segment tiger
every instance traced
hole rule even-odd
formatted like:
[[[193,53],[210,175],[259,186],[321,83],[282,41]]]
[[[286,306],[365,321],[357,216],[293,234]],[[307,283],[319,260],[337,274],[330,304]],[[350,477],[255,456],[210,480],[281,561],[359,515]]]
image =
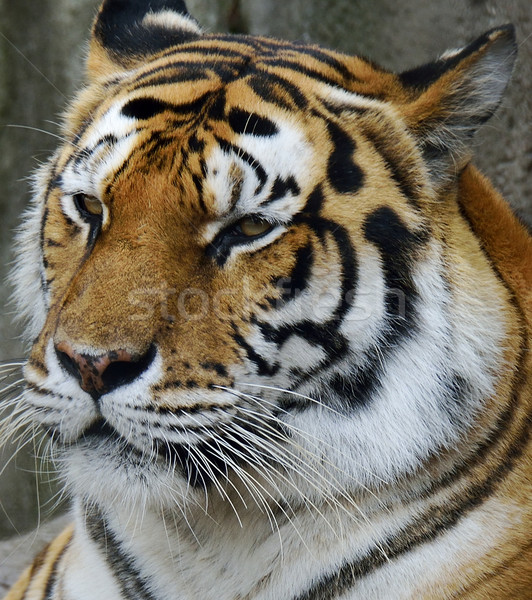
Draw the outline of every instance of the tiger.
[[[502,25],[422,66],[395,73],[366,60],[310,44],[237,34],[204,33],[181,0],[104,0],[95,19],[87,55],[87,81],[65,114],[60,147],[35,176],[34,196],[17,237],[14,291],[31,348],[24,369],[24,390],[12,399],[14,420],[44,431],[71,504],[72,524],[39,554],[7,595],[6,600],[365,600],[410,599],[525,600],[532,590],[530,441],[532,237],[487,178],[471,164],[474,133],[495,113],[510,79],[517,48],[514,27]]]

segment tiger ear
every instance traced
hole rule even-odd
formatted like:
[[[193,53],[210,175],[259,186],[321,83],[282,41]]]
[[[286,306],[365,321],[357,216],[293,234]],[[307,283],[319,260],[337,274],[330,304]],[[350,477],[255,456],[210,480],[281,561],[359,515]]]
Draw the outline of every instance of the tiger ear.
[[[93,80],[103,77],[108,77],[114,74],[134,67],[151,55],[172,46],[198,37],[202,32],[195,20],[190,16],[183,0],[105,0],[101,6],[93,26],[87,65],[89,78]]]
[[[464,48],[446,53],[437,61],[405,72],[399,75],[400,80],[413,96],[413,100],[403,107],[408,125],[415,134],[437,188],[458,175],[469,159],[472,138],[481,125],[490,118],[499,105],[512,73],[517,49],[514,26],[507,25],[489,31]]]

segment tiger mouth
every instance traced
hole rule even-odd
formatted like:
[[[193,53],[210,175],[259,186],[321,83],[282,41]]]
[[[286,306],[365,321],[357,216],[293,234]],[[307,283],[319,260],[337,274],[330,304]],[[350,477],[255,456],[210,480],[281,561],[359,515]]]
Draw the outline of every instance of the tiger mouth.
[[[99,418],[86,428],[72,444],[94,450],[105,450],[120,458],[129,462],[133,461],[138,466],[144,465],[146,458],[146,452],[140,449],[133,444],[103,418]]]
[[[79,439],[83,440],[88,439],[95,439],[108,440],[130,445],[125,438],[122,437],[119,432],[115,429],[104,419],[100,418],[94,422],[89,428],[83,431]]]

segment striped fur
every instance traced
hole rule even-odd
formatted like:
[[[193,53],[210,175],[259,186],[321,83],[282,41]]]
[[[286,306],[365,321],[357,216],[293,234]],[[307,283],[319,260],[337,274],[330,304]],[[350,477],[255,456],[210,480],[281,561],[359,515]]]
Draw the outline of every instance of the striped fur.
[[[88,62],[89,80],[65,117],[65,143],[35,178],[35,198],[21,229],[13,281],[32,347],[25,369],[26,389],[13,414],[42,425],[51,435],[51,448],[72,499],[74,525],[42,552],[6,599],[105,600],[229,600],[526,599],[530,589],[530,447],[528,438],[532,379],[530,354],[532,259],[530,237],[489,183],[469,164],[471,137],[496,109],[509,79],[515,52],[513,28],[501,27],[427,65],[396,76],[364,60],[312,46],[255,37],[203,34],[181,1],[124,2],[105,0],[95,23]]]

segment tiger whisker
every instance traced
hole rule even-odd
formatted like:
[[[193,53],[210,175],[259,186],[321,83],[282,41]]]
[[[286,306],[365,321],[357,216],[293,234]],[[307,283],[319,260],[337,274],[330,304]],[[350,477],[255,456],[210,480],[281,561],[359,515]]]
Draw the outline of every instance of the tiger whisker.
[[[237,425],[236,427],[242,436],[245,436],[251,443],[252,441],[254,451],[261,453],[256,458],[264,457],[264,459],[269,459],[274,458],[278,464],[284,467],[289,474],[293,469],[293,465],[285,459],[284,455],[274,454],[268,454],[256,449],[256,443],[259,439],[256,439],[245,429]],[[266,443],[271,451],[284,451],[286,454],[286,448],[276,444],[271,438],[259,438],[263,445]],[[272,469],[269,473],[287,483],[297,491],[299,491],[296,484],[288,477]],[[330,525],[325,517],[321,513],[318,508],[306,495],[303,500],[307,503],[323,517],[326,522]],[[306,481],[313,485],[313,480],[309,477],[305,476]],[[261,466],[269,466],[267,461],[260,461]],[[243,419],[240,419],[245,423],[247,422]]]
[[[305,464],[307,472],[305,477],[308,483],[323,494],[323,485],[318,485],[316,481],[321,481],[330,487],[333,483],[330,479],[326,479],[316,470],[311,468],[309,464]],[[338,495],[348,502],[349,505],[353,506],[362,519],[369,524],[368,518],[356,503],[343,491],[342,487],[336,479],[334,479],[334,489]],[[244,411],[251,416],[261,421],[261,424],[269,428],[276,437],[285,443],[289,441],[292,445],[294,440],[289,440],[280,435],[278,431],[265,421],[266,415],[260,414],[241,407],[240,410]],[[347,510],[334,496],[327,495],[327,503],[334,506],[337,510],[340,509],[358,522],[358,519]],[[241,395],[249,398],[255,401],[261,401],[262,399],[257,397],[253,397],[243,393],[236,392],[237,395]],[[286,447],[282,447],[270,437],[270,441],[276,445],[280,452],[286,452]],[[306,449],[299,446],[297,447],[313,458],[320,458]],[[382,501],[370,490],[365,486],[361,486],[367,491],[382,505]],[[277,422],[283,426],[287,425],[269,413],[268,418]],[[327,461],[335,469],[344,474],[346,474],[335,465]],[[314,440],[306,439],[315,447],[319,447]],[[309,476],[308,469],[313,470],[313,477]],[[291,453],[299,462],[301,458]],[[288,463],[287,468],[293,468],[292,463]],[[235,393],[231,388],[224,388],[228,391]],[[380,548],[381,552],[386,555],[384,549]],[[303,434],[304,432],[298,430],[298,433]],[[244,418],[239,420],[247,422]],[[321,439],[316,441],[321,444]]]
[[[75,149],[79,147],[70,140],[64,136],[33,126],[22,125],[18,124],[7,124],[6,127],[11,128],[21,129],[33,131],[40,133],[43,133],[57,139],[66,144],[72,145]]]
[[[277,486],[272,478],[274,477],[290,482],[287,478],[283,477],[278,471],[271,470],[267,462],[263,460],[256,454],[250,456],[246,453],[244,455],[248,463],[254,464],[259,467],[258,472],[278,490]],[[254,478],[253,479],[268,495],[273,501],[291,525],[305,547],[310,554],[311,552],[306,541],[295,524],[292,518],[288,513],[284,506]],[[225,434],[235,443],[241,446],[245,451],[249,452],[249,447],[245,446],[241,441],[233,436],[231,431],[228,427]],[[294,511],[291,506],[283,494],[279,492],[282,500],[290,510],[294,516],[296,516]],[[277,532],[281,535],[276,519],[275,518]],[[234,452],[234,446],[229,448]],[[252,477],[249,473],[246,473],[247,476]],[[281,546],[282,548],[282,539],[280,539]],[[335,534],[337,533],[332,529]]]
[[[239,491],[230,480],[227,473],[225,473],[218,468],[216,469],[224,476],[226,481],[234,488],[236,492],[239,496],[242,503],[246,506],[245,500],[241,495]],[[209,445],[210,450],[216,452],[227,466],[229,467],[227,461],[228,457],[221,452],[221,449],[217,452]],[[234,506],[232,505],[238,520],[242,527],[242,524],[239,516]],[[200,422],[194,417],[190,414],[190,418],[196,422],[197,424],[201,426]],[[219,444],[220,437],[216,437],[216,443]],[[208,460],[205,456],[201,455],[203,459]],[[224,492],[224,495],[228,498],[227,492]],[[237,466],[235,465],[231,465],[232,467]],[[189,448],[190,451],[193,448]],[[247,490],[251,493],[249,489]]]
[[[276,517],[265,496],[269,497],[272,501],[283,513],[288,521],[292,523],[292,520],[284,508],[279,502],[253,475],[242,468],[223,452],[219,457],[227,461],[233,473],[237,476],[248,491],[255,504],[267,515],[271,530],[278,533],[281,551],[283,547],[282,538],[279,525]],[[230,445],[222,438],[220,438],[220,444],[226,447],[231,453],[235,453],[249,463],[249,456],[240,452]],[[274,473],[266,473],[261,470],[261,475],[276,488],[276,483],[270,478]],[[285,502],[289,508],[289,504],[285,499]],[[297,528],[293,525],[296,532]],[[283,496],[279,491],[281,498]]]
[[[235,382],[235,385],[241,385],[260,388],[269,390],[274,391],[291,394],[295,396],[309,401],[343,418],[345,417],[345,415],[331,407],[316,399],[300,393],[289,390],[284,388],[280,388],[272,386],[243,382]]]
[[[11,455],[4,463],[2,469],[0,469],[0,477],[2,476],[11,463],[21,451],[24,447],[33,442],[40,430],[35,427],[27,427],[34,424],[29,420],[24,422],[24,427],[22,432],[10,442],[15,446],[15,450],[11,454]]]
[[[342,488],[332,484],[331,480],[325,479],[319,471],[313,470],[317,478],[304,474],[305,481],[319,491],[326,503],[338,513],[339,509],[352,520],[356,523],[365,522],[370,525],[371,522],[354,500],[345,493]],[[329,493],[324,494],[323,486],[319,486],[318,481],[320,481],[326,484],[326,488],[332,486],[334,491],[342,498],[347,501],[348,505],[353,507],[362,519],[360,519],[352,513],[335,497]],[[274,457],[281,465],[287,450],[286,446],[282,446],[270,438],[267,439],[273,444],[280,454]],[[310,502],[309,497],[304,497],[305,502],[309,502],[310,506],[319,514],[336,535],[336,531],[332,526],[328,520],[314,503]],[[289,451],[288,452],[298,460],[298,474],[301,475],[300,469],[303,465],[306,469],[311,468],[308,463],[301,464],[300,458]],[[285,468],[294,470],[294,464],[289,461],[285,463]],[[380,544],[376,546],[387,560],[387,554]],[[300,495],[301,491],[296,484],[288,480],[288,481]],[[241,430],[242,435],[249,433],[247,430]],[[281,440],[286,441],[283,437],[278,436]],[[279,476],[279,472],[275,472],[275,476]],[[259,440],[264,443],[264,437]],[[268,458],[272,457],[268,455],[264,456]],[[252,442],[257,441],[250,438]]]
[[[281,445],[271,437],[268,437],[268,441],[272,444],[269,451],[274,450],[275,459],[279,462],[282,456],[283,466],[290,472],[297,472],[298,476],[303,476],[306,482],[312,486],[315,490],[319,491],[322,498],[326,498],[327,503],[332,507],[341,508],[346,514],[350,514],[332,494],[328,490],[324,494],[324,486],[319,483],[325,484],[326,488],[331,487],[331,481],[325,477],[308,463],[302,462],[300,457],[297,456],[286,447],[287,440],[278,434],[273,427],[263,421],[263,425],[271,429],[271,433],[286,445]],[[367,519],[359,507],[337,486],[332,486],[334,492],[343,497],[352,505],[354,506],[364,519]],[[309,502],[311,507],[322,516],[327,523],[327,519],[321,513],[318,507],[306,496],[304,496],[306,502]],[[297,461],[297,468],[294,468],[295,462],[284,460],[287,453]],[[296,483],[289,481],[290,485],[294,487],[295,491],[301,493]],[[317,458],[308,451],[306,453],[313,458]]]
[[[335,477],[333,480],[325,479],[322,474],[314,469],[320,480],[326,484],[326,488],[332,485],[335,492],[357,511],[365,522],[370,523],[367,517],[358,505],[345,491],[341,483]],[[316,455],[306,448],[302,447],[298,444],[297,448],[314,459],[318,459],[319,463],[326,464],[336,471],[343,475],[352,476],[327,459],[324,459],[322,455]],[[273,434],[283,442],[293,444],[293,440],[285,438],[279,435],[278,431],[268,423],[264,422],[264,415],[248,409],[242,408],[241,409],[255,418],[262,420],[263,425],[271,429]],[[359,482],[357,483],[360,487],[372,496],[385,511],[389,512],[389,509],[373,491]],[[320,449],[321,441],[317,438],[314,440],[307,437],[306,440],[315,448]],[[274,422],[277,422],[284,427],[286,425],[283,421],[279,421],[276,416],[268,415]],[[345,507],[339,503],[337,499],[331,496],[334,500],[335,505],[342,508],[345,512]],[[315,487],[323,494],[323,487]],[[296,460],[300,461],[300,457],[292,454]],[[297,428],[293,428],[299,433],[305,435]],[[333,476],[329,473],[329,477]],[[308,479],[307,481],[312,484]]]
[[[323,446],[333,449],[332,445],[314,436],[311,437],[308,433],[292,425],[280,420],[272,414],[270,418],[283,427],[292,430],[315,448],[319,449]],[[351,474],[340,468],[330,460],[320,455],[319,457],[321,463],[325,464],[338,473],[352,478]],[[356,484],[362,488],[366,492],[375,498],[384,509],[387,510],[387,508],[373,491],[368,487],[357,480]],[[298,449],[316,458],[319,458],[302,445],[297,445]],[[293,446],[295,442],[290,437],[289,441]],[[253,414],[262,416],[259,412]],[[249,411],[249,409],[243,409],[241,410]],[[345,456],[344,452],[339,454]],[[260,400],[258,397],[256,401]]]
[[[21,367],[26,363],[26,359],[15,359],[11,358],[11,359],[0,360],[0,368],[7,366]]]
[[[1,447],[13,441],[14,436],[24,431],[27,425],[32,424],[32,415],[22,407],[16,407],[10,416],[5,419],[0,430],[0,435]]]
[[[238,396],[246,398],[253,401],[254,403],[267,404],[273,408],[289,416],[290,416],[290,412],[280,407],[276,404],[262,397],[251,395],[236,389],[223,386],[214,386],[218,388]],[[284,421],[279,421],[283,426],[289,428],[302,437],[303,437],[310,443],[314,443],[309,433],[291,424]],[[338,453],[343,457],[347,458],[352,461],[352,457],[345,454],[331,444],[320,438],[316,438],[314,441],[333,450]],[[357,463],[359,467],[367,471],[369,475],[384,484],[388,484],[388,482],[382,478],[365,468],[363,464]],[[338,469],[339,468],[329,461],[330,467],[334,466]],[[371,489],[365,488],[370,493],[371,493]],[[281,391],[285,391],[280,388]]]

